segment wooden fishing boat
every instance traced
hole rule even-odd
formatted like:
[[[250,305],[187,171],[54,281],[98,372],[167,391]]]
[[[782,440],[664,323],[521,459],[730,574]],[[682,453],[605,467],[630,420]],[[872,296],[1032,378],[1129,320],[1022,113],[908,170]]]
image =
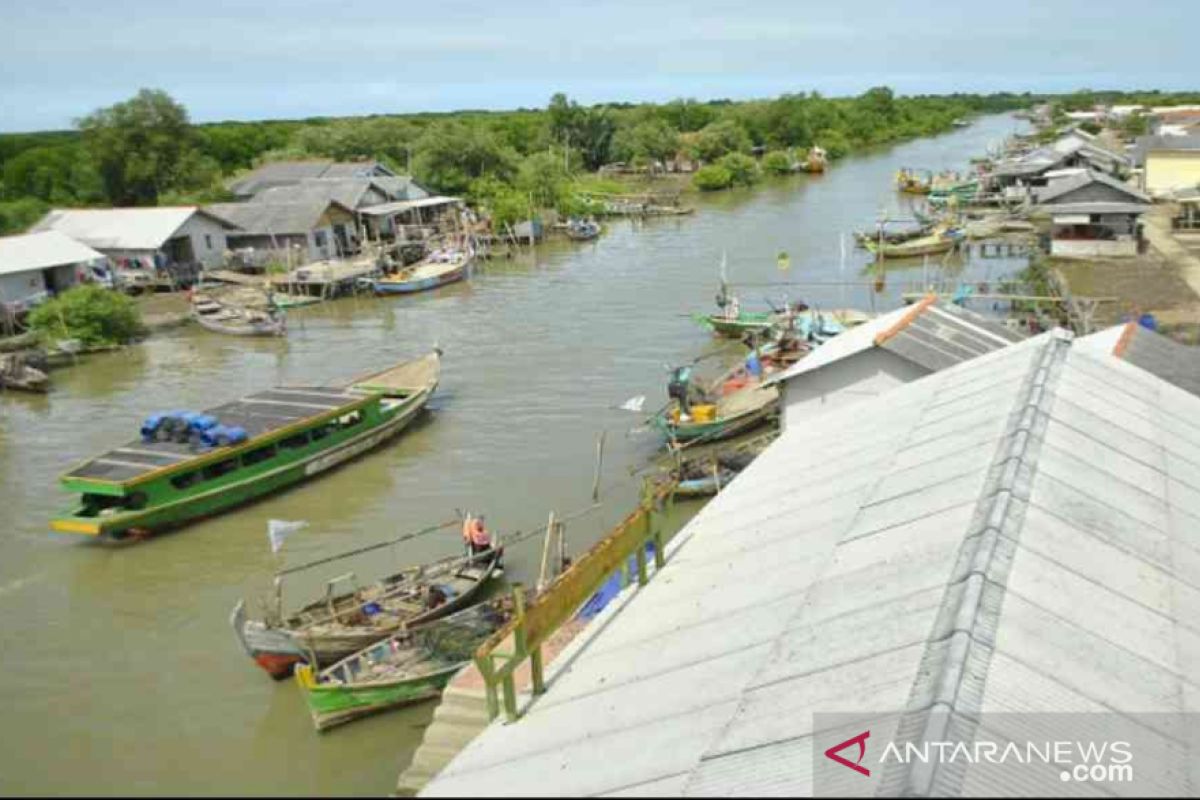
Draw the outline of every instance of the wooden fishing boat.
[[[600,235],[601,229],[597,223],[590,221],[571,220],[567,225],[565,230],[568,238],[577,241],[585,241],[595,239]]]
[[[679,480],[675,489],[675,496],[688,498],[714,495],[738,475],[736,471],[721,467],[716,473],[698,474],[691,477],[684,477]]]
[[[740,339],[748,334],[765,332],[775,324],[774,315],[770,312],[741,311],[735,316],[728,316],[722,313],[706,315],[701,321],[717,335],[722,337]]]
[[[155,415],[145,420],[141,437],[79,465],[60,478],[63,489],[81,494],[80,502],[51,521],[53,530],[97,536],[110,542],[138,537],[223,511],[318,475],[375,447],[402,431],[423,409],[438,385],[441,354],[436,350],[422,357],[335,387],[281,387],[253,394],[199,414],[179,412]]]
[[[392,275],[373,281],[373,290],[377,295],[414,293],[433,289],[469,278],[474,258],[467,252],[455,252],[447,256],[438,254],[403,269]]]
[[[895,176],[896,189],[903,193],[922,195],[928,195],[932,189],[933,178],[931,173],[927,171],[920,173],[903,167]]]
[[[31,366],[27,363],[25,353],[18,352],[0,355],[0,390],[11,390],[38,393],[46,393],[49,388],[49,378],[44,372]]]
[[[652,418],[652,422],[671,442],[714,441],[726,438],[764,423],[777,413],[779,394],[776,386],[765,387],[756,383],[725,395],[710,404],[693,404],[692,411],[695,416],[684,417],[676,400],[672,401]],[[712,408],[711,418],[697,414],[704,407]]]
[[[215,333],[244,336],[286,336],[286,320],[283,314],[272,310],[264,311],[225,304],[207,295],[193,295],[191,310],[192,318],[204,328]]]
[[[366,587],[335,594],[334,586],[354,578],[353,572],[328,581],[325,595],[287,616],[282,615],[280,582],[277,577],[276,607],[265,620],[249,620],[246,615],[244,601],[239,601],[229,619],[245,652],[276,680],[287,676],[298,662],[313,662],[320,669],[402,630],[413,629],[473,605],[490,579],[499,574],[502,549],[498,547],[478,554],[457,556],[395,573]]]
[[[295,675],[310,711],[316,730],[322,731],[367,715],[439,696],[445,686],[457,672],[469,663],[476,649],[493,633],[501,628],[512,615],[504,603],[486,603],[465,610],[416,630],[407,630],[371,645],[321,671],[306,663],[298,666]]]
[[[942,231],[896,244],[873,242],[866,243],[865,247],[879,258],[900,258],[915,257],[945,253],[954,248],[958,241],[958,237],[946,231]]]

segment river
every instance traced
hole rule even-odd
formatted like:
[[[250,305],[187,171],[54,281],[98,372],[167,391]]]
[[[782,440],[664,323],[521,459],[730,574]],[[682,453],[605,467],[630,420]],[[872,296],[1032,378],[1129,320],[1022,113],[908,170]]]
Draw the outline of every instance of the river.
[[[932,272],[919,261],[889,268],[884,291],[875,293],[863,271],[869,257],[851,245],[848,232],[869,226],[883,207],[906,213],[890,182],[897,167],[961,169],[1020,125],[1009,116],[990,116],[955,132],[846,159],[821,176],[775,179],[757,188],[699,198],[695,216],[644,222],[613,221],[598,242],[544,247],[514,259],[487,263],[471,281],[415,297],[341,300],[291,314],[287,340],[244,341],[186,328],[160,334],[134,347],[55,372],[48,398],[0,394],[0,696],[4,733],[0,756],[0,794],[388,794],[434,709],[430,703],[316,735],[294,684],[271,681],[242,654],[227,624],[230,608],[243,596],[252,612],[278,569],[454,518],[456,508],[484,512],[495,530],[525,530],[590,504],[596,435],[607,430],[601,509],[568,525],[570,549],[580,553],[632,507],[639,482],[630,472],[645,465],[659,444],[633,414],[614,408],[633,395],[646,394],[648,410],[665,400],[665,365],[692,359],[712,345],[709,336],[689,316],[712,309],[722,252],[745,308],[761,307],[785,293],[815,305],[887,310]],[[148,412],[205,407],[279,383],[317,382],[355,374],[424,352],[437,343],[444,351],[442,384],[426,418],[393,444],[309,484],[239,510],[135,546],[114,549],[49,532],[45,521],[71,498],[57,490],[56,476],[77,461],[131,438]],[[451,529],[356,561],[350,566],[363,576],[459,551],[458,533]],[[1025,265],[1022,259],[953,260],[950,271],[972,279],[995,279]],[[536,569],[540,543],[532,539],[509,552],[509,576],[528,580]],[[308,521],[274,556],[265,533],[270,518]],[[285,590],[285,603],[315,589],[316,572]],[[775,264],[780,250],[791,255],[786,273]],[[847,234],[844,262],[838,235]]]

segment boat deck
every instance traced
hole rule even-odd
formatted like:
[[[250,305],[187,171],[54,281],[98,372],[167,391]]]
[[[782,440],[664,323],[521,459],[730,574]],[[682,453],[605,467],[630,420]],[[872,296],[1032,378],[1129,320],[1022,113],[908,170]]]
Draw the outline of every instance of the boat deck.
[[[363,394],[322,387],[282,387],[264,391],[203,411],[217,419],[220,425],[245,428],[249,440],[348,405],[363,398]],[[62,477],[119,483],[134,480],[156,470],[173,466],[210,453],[211,449],[190,444],[171,441],[147,442],[139,438],[88,461],[67,473]]]

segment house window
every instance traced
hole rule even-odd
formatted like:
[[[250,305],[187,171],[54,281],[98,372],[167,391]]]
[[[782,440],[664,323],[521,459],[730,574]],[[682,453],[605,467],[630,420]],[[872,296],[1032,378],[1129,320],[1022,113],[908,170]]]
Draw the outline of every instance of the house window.
[[[211,251],[213,248],[212,242],[210,234],[205,234],[204,237],[206,249]]]
[[[314,231],[314,242],[316,247],[324,247],[326,244],[326,232],[323,230]]]

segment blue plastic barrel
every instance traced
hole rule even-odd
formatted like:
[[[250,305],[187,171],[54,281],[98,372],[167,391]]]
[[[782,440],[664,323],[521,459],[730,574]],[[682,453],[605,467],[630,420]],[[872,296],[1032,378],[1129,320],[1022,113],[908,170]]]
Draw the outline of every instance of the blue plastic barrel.
[[[1158,331],[1157,322],[1153,314],[1149,313],[1143,313],[1138,320],[1138,324],[1142,327],[1152,331]]]
[[[140,428],[140,433],[144,441],[154,441],[158,430],[166,419],[167,415],[163,413],[156,413],[147,417]]]

